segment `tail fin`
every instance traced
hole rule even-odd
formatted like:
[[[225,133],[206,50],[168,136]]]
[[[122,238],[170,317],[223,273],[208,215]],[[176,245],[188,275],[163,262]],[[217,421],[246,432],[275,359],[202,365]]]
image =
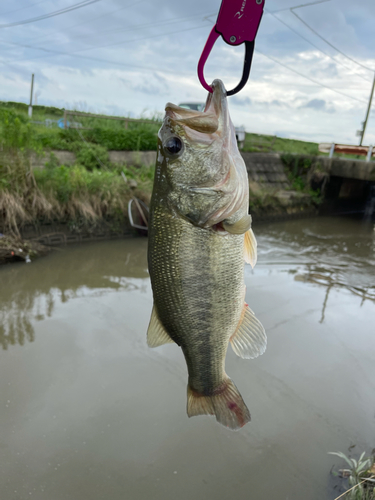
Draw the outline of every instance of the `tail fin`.
[[[221,391],[212,396],[205,396],[196,392],[188,386],[188,390],[187,413],[189,417],[200,415],[215,415],[218,422],[232,430],[236,430],[242,427],[251,420],[249,411],[243,400],[241,395],[235,385],[228,376],[224,382]]]

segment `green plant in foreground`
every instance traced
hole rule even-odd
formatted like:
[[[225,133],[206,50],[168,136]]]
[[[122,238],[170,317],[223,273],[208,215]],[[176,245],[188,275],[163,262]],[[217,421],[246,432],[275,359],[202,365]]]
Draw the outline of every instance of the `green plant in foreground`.
[[[349,469],[343,469],[340,471],[344,477],[348,477],[349,490],[338,498],[344,496],[353,500],[375,500],[375,474],[372,474],[371,469],[374,465],[374,456],[369,457],[365,457],[365,452],[362,453],[358,460],[348,457],[343,452],[329,452],[329,454],[338,456],[344,460],[349,465]]]

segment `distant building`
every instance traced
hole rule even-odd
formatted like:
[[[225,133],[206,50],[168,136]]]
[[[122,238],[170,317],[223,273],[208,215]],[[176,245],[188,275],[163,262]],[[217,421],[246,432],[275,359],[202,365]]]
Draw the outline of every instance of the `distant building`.
[[[205,103],[180,103],[179,106],[186,109],[189,109],[197,111],[203,111],[205,107]]]

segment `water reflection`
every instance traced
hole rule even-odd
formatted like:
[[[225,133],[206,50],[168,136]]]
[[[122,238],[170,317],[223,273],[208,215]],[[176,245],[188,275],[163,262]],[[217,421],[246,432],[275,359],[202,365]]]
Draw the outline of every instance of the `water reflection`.
[[[295,281],[311,283],[326,287],[326,292],[323,303],[320,323],[323,323],[329,296],[331,290],[335,288],[343,288],[355,295],[361,298],[360,308],[367,299],[375,303],[375,286],[370,287],[368,286],[354,286],[349,284],[346,280],[343,271],[339,269],[329,269],[313,265],[307,265],[302,272],[298,272],[294,277]]]
[[[272,224],[259,227],[258,249],[260,254],[257,262],[262,262],[266,265],[277,264],[290,266],[289,272],[295,275],[294,281],[309,283],[325,287],[326,291],[322,305],[321,324],[324,320],[330,294],[333,289],[344,289],[361,298],[360,307],[368,300],[375,303],[375,224],[354,219],[325,217],[327,218],[309,219]]]
[[[5,266],[0,269],[0,344],[4,350],[16,344],[22,345],[35,339],[33,322],[43,320],[53,315],[55,305],[80,297],[97,296],[122,290],[146,292],[148,285],[147,256],[147,239],[138,238],[126,240],[105,242],[58,249],[50,255],[28,265],[22,263]],[[320,323],[324,322],[327,307],[332,289],[344,288],[354,295],[361,298],[361,305],[367,300],[375,302],[375,228],[373,224],[364,224],[357,220],[332,218],[318,218],[275,223],[254,228],[258,241],[259,263],[257,268],[280,265],[293,273],[295,281],[315,284],[326,288]]]
[[[258,239],[259,261],[253,273],[248,265],[245,275],[252,306],[268,331],[269,342],[266,354],[249,363],[229,352],[225,364],[249,405],[254,421],[237,433],[231,433],[208,417],[187,419],[185,412],[186,396],[186,369],[181,350],[173,345],[147,350],[145,335],[152,301],[146,265],[146,240],[112,241],[64,249],[33,263],[0,267],[0,305],[1,343],[8,351],[0,350],[1,498],[18,500],[28,498],[43,500],[77,498],[123,500],[125,490],[128,498],[162,500],[178,497],[182,500],[228,499],[235,490],[239,498],[329,500],[338,495],[327,489],[327,477],[334,462],[328,451],[346,449],[349,444],[356,444],[359,450],[370,450],[375,430],[373,397],[375,373],[375,339],[373,332],[374,298],[374,233],[353,222],[320,218],[254,227]]]
[[[40,321],[52,316],[56,302],[64,303],[72,299],[84,296],[98,296],[112,291],[125,290],[146,292],[148,276],[146,254],[147,241],[143,239],[133,239],[85,245],[74,248],[58,249],[52,254],[29,265],[23,263],[4,266],[0,271],[1,286],[0,291],[0,343],[4,351],[15,344],[24,345],[26,341],[33,342],[35,337],[32,321]]]

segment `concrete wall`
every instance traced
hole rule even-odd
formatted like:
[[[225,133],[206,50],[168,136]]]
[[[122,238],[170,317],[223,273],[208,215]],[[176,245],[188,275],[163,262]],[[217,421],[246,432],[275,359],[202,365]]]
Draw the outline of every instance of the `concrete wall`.
[[[250,182],[254,182],[277,189],[287,189],[289,187],[289,182],[284,172],[284,168],[279,154],[273,153],[248,153],[244,152],[242,155],[246,164],[249,175]],[[319,164],[322,170],[330,175],[347,178],[363,180],[375,181],[375,162],[366,162],[363,160],[357,160],[337,158],[330,158],[322,156],[318,156],[314,157],[305,155],[295,155],[302,158],[305,157],[311,159],[315,166]],[[156,155],[156,151],[109,151],[109,158],[112,163],[116,163],[132,165],[142,165],[151,166],[155,165]],[[61,164],[72,165],[75,161],[75,154],[68,151],[52,150],[53,153]],[[43,168],[46,162],[50,160],[47,152],[44,156],[39,156],[33,155],[31,161],[33,168]]]
[[[130,226],[127,220],[125,220],[122,228],[114,231],[104,223],[94,228],[90,231],[83,231],[77,232],[73,231],[67,223],[55,222],[42,222],[37,225],[27,224],[20,228],[21,237],[24,239],[36,239],[39,243],[50,246],[58,246],[73,243],[80,243],[90,241],[107,240],[133,236],[137,234]]]
[[[330,175],[339,177],[370,181],[375,181],[375,161],[366,162],[364,159],[362,160],[338,158],[337,157],[329,158],[324,156],[295,155],[301,158],[306,158],[311,159],[314,165]]]
[[[354,179],[371,181],[375,181],[375,162],[367,162],[359,160],[336,159],[334,158],[330,160],[328,158],[325,162],[325,164],[329,164],[329,160],[331,162],[327,170],[330,175],[341,177]]]
[[[276,190],[279,189],[285,189],[290,188],[290,184],[284,171],[284,167],[279,154],[249,153],[243,152],[242,156],[245,162],[247,169],[250,183],[256,183],[261,186]]]
[[[156,156],[156,151],[109,151],[109,156],[110,162],[115,163],[131,165],[142,165],[151,166],[155,164]],[[75,153],[69,151],[53,150],[52,152],[62,165],[73,165],[76,159]],[[44,156],[38,156],[33,154],[31,158],[31,163],[33,168],[43,168],[50,158],[50,154],[45,152]]]
[[[132,165],[139,165],[154,166],[156,161],[156,151],[109,151],[109,157],[111,162]]]

